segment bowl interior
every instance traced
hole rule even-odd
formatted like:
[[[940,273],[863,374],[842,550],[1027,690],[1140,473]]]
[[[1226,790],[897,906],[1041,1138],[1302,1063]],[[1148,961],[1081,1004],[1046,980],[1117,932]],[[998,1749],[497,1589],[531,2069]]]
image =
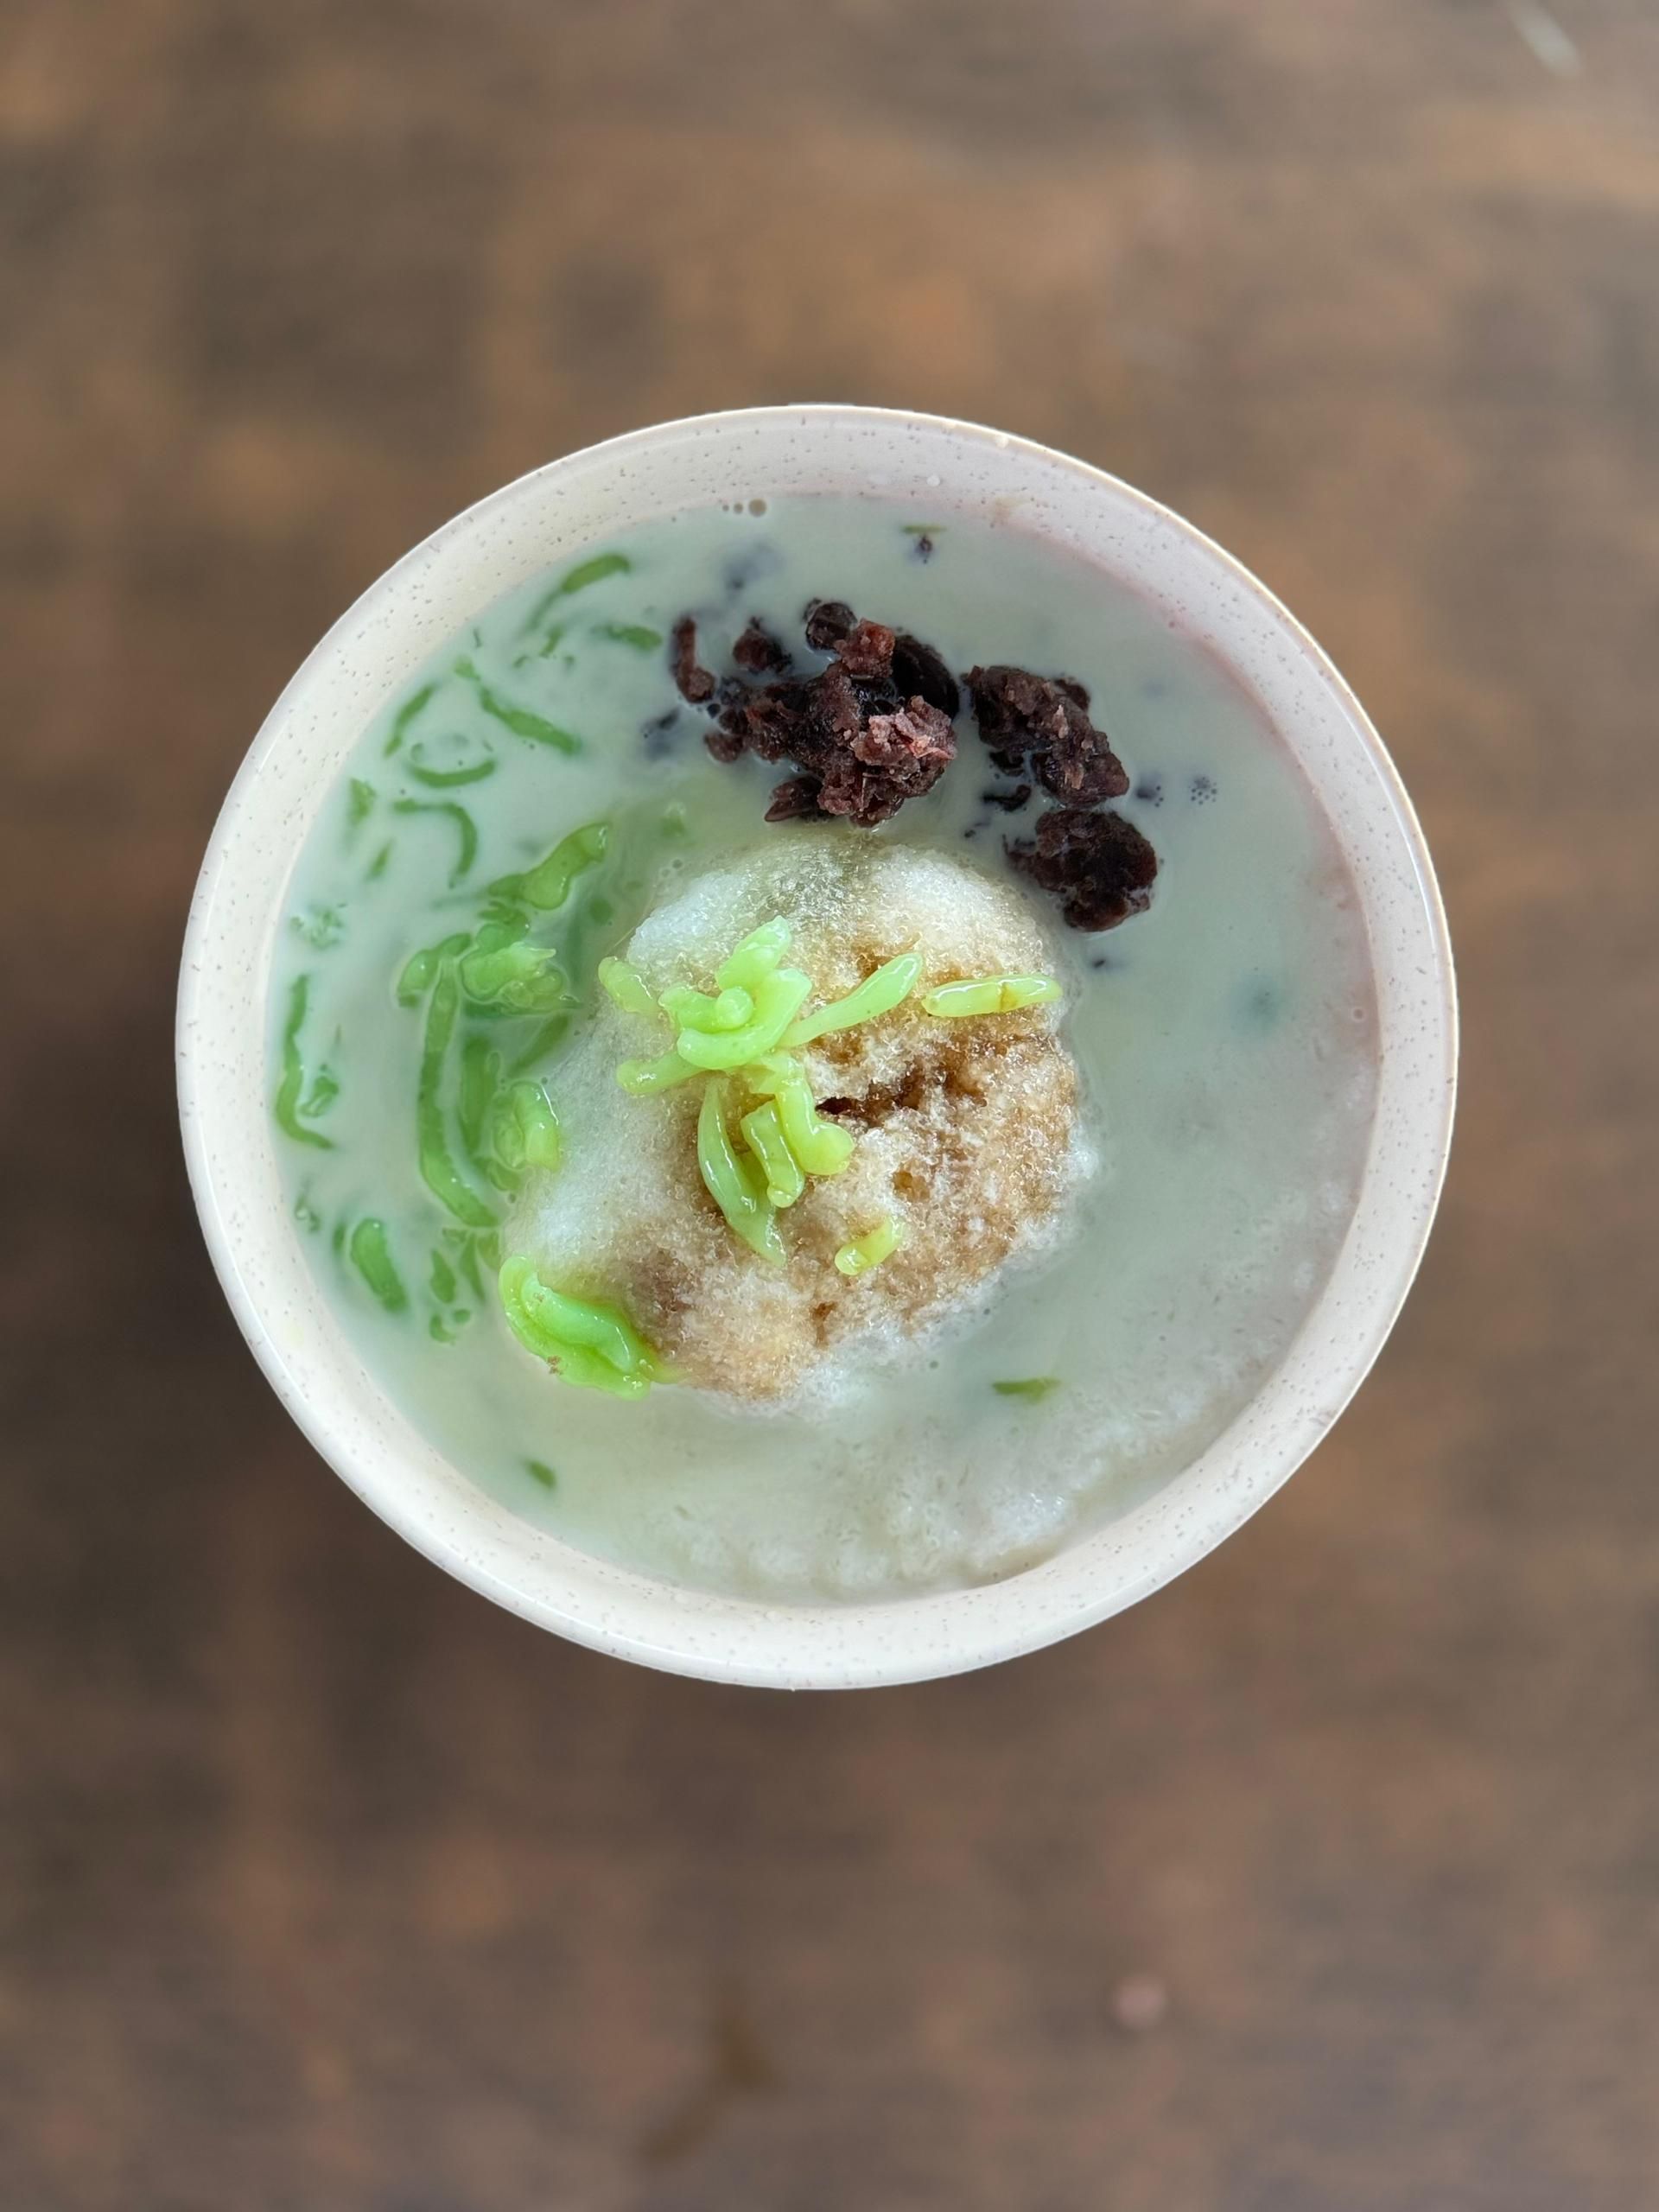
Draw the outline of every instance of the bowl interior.
[[[1104,1618],[1170,1580],[1230,1533],[1290,1475],[1342,1410],[1381,1348],[1416,1268],[1438,1197],[1450,1134],[1457,1052],[1450,953],[1433,875],[1408,800],[1359,705],[1311,639],[1246,570],[1166,509],[1085,465],[1000,433],[936,418],[850,408],[761,409],[656,426],[554,463],[492,495],[440,530],[372,586],[317,646],[272,709],[233,785],[209,845],[188,929],[179,1009],[180,1094],[188,1161],[210,1250],[241,1327],[281,1398],[320,1452],[370,1506],[435,1562],[523,1616],[600,1649],[688,1674],[785,1687],[849,1687],[939,1675],[1029,1650]],[[440,1455],[386,1398],[335,1326],[287,1213],[267,1107],[265,988],[290,868],[349,747],[390,695],[478,608],[566,555],[664,514],[716,501],[817,492],[898,497],[937,512],[988,513],[1128,580],[1216,653],[1258,697],[1313,782],[1351,868],[1369,932],[1378,994],[1380,1064],[1376,1123],[1355,1214],[1329,1281],[1287,1355],[1245,1411],[1187,1471],[1122,1517],[1082,1535],[1054,1558],[999,1585],[861,1605],[772,1605],[668,1585],[589,1556],[508,1512]]]

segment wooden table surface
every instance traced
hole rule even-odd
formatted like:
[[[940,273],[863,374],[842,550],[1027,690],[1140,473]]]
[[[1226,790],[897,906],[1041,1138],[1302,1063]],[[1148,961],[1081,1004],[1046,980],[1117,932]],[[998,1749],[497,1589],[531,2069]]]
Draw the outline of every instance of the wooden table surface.
[[[3,665],[3,1482],[0,1485],[0,2204],[8,2212],[1625,2212],[1659,2202],[1659,1529],[1654,1131],[1659,1104],[1659,16],[1638,0],[7,0],[0,8],[0,582]],[[225,785],[280,683],[351,597],[451,511],[543,458],[646,420],[733,403],[813,397],[908,403],[1029,432],[1119,471],[1211,529],[1289,599],[1368,701],[1413,787],[1441,869],[1463,972],[1466,1094],[1446,1208],[1417,1292],[1358,1405],[1282,1498],[1178,1586],[1079,1641],[983,1675],[886,1694],[792,1699],[663,1679],[542,1637],[442,1578],[370,1517],[303,1445],[254,1370],[207,1270],[179,1162],[168,1059],[174,973],[189,884]]]

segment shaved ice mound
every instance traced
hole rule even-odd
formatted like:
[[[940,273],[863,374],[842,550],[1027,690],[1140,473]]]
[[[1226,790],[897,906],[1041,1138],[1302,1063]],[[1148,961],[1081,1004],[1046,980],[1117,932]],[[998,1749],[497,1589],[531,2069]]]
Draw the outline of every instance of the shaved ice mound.
[[[751,860],[707,873],[639,925],[625,952],[655,995],[682,983],[702,989],[738,940],[778,914],[791,924],[791,962],[812,977],[814,1004],[842,997],[895,955],[914,952],[923,963],[916,992],[893,1012],[798,1048],[819,1111],[857,1138],[850,1165],[838,1175],[810,1179],[800,1200],[777,1217],[787,1257],[779,1267],[736,1239],[699,1178],[696,1133],[701,1082],[640,1098],[618,1089],[617,1065],[666,1047],[667,1032],[607,1003],[560,1069],[565,1164],[528,1180],[510,1225],[509,1246],[573,1294],[619,1300],[685,1384],[756,1403],[784,1403],[948,1318],[1019,1253],[1053,1236],[1068,1188],[1081,1172],[1076,1071],[1051,1004],[954,1021],[925,1014],[921,995],[944,983],[989,974],[1050,972],[1058,963],[1050,941],[1020,892],[938,854],[830,830],[784,833]],[[898,1250],[868,1274],[850,1279],[834,1265],[836,1251],[888,1219],[902,1232]]]

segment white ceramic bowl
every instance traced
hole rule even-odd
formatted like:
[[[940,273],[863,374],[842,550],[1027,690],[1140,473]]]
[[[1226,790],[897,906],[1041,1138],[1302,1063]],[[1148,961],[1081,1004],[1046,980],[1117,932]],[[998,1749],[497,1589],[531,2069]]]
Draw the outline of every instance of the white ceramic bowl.
[[[934,417],[848,406],[741,410],[651,427],[555,462],[496,493],[440,529],[366,591],[310,655],[273,708],[236,779],[210,842],[188,923],[179,1007],[179,1077],[185,1151],[207,1243],[236,1317],[271,1383],[316,1448],[367,1503],[433,1561],[525,1618],[602,1650],[686,1674],[776,1687],[854,1687],[940,1676],[1035,1649],[1098,1622],[1168,1582],[1232,1532],[1286,1480],[1337,1419],[1379,1352],[1413,1277],[1438,1203],[1456,1088],[1456,1014],[1449,943],[1429,858],[1405,791],[1364,712],[1311,638],[1259,582],[1203,535],[1141,493],[1078,461],[1002,433]],[[988,511],[1129,581],[1208,645],[1259,697],[1302,763],[1334,825],[1357,885],[1372,946],[1380,1015],[1381,1071],[1375,1131],[1354,1217],[1327,1285],[1286,1357],[1233,1425],[1182,1475],[1124,1516],[1081,1535],[1048,1562],[994,1586],[862,1605],[799,1606],[754,1602],[684,1588],[596,1560],[509,1513],[423,1440],[365,1370],[332,1319],[283,1202],[273,1144],[265,1004],[274,944],[292,865],[353,739],[430,652],[488,602],[552,563],[667,512],[754,495],[869,491],[936,514]]]

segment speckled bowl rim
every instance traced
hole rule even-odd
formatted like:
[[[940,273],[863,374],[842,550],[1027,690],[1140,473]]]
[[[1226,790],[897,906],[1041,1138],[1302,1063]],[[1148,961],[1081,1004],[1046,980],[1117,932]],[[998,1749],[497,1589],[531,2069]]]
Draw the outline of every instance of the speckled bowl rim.
[[[311,1442],[361,1498],[430,1560],[518,1615],[593,1648],[688,1675],[781,1688],[855,1688],[938,1677],[1037,1649],[1122,1611],[1192,1566],[1253,1514],[1300,1465],[1348,1404],[1384,1343],[1418,1266],[1442,1185],[1456,1097],[1457,1013],[1451,949],[1433,870],[1407,791],[1358,702],[1306,631],[1243,566],[1170,510],[1103,471],[1033,442],[976,424],[885,409],[818,404],[741,410],[651,426],[558,460],[499,490],[443,525],[372,585],[309,655],[271,709],[236,777],[210,840],[187,927],[178,1008],[178,1077],[185,1155],[208,1248],[232,1311],[265,1375]],[[1354,869],[1374,952],[1382,1043],[1376,1122],[1356,1211],[1328,1282],[1284,1359],[1236,1421],[1181,1475],[1124,1516],[1080,1535],[1047,1561],[995,1585],[860,1605],[784,1605],[687,1589],[592,1557],[511,1513],[447,1464],[385,1398],[331,1320],[281,1193],[268,1101],[265,1006],[269,969],[291,863],[353,737],[430,651],[513,582],[650,514],[715,499],[831,489],[910,499],[935,515],[975,511],[1100,561],[1191,626],[1261,696],[1319,792]]]

